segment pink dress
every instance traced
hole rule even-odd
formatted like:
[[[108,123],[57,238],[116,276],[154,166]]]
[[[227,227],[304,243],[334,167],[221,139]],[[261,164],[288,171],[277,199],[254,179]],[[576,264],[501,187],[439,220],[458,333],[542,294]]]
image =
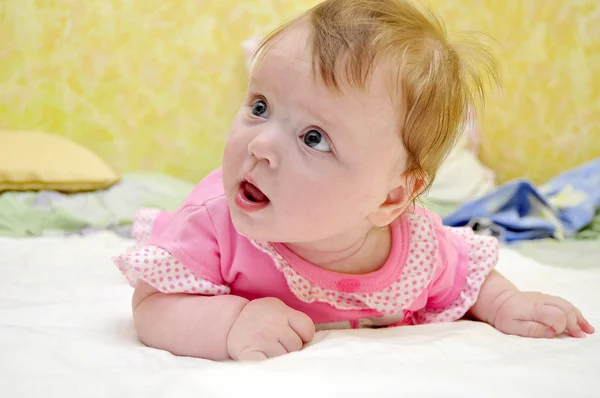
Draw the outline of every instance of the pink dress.
[[[463,317],[476,301],[481,285],[497,262],[499,247],[496,238],[476,235],[469,229],[444,227],[437,215],[419,208],[391,223],[392,249],[386,262],[378,271],[361,275],[342,274],[325,270],[305,261],[282,244],[255,241],[239,234],[233,226],[223,188],[221,170],[218,169],[201,181],[176,212],[165,212],[153,209],[141,209],[135,217],[133,234],[138,244],[128,252],[112,259],[133,286],[139,278],[163,293],[184,293],[204,295],[236,294],[250,300],[265,297],[275,297],[312,317],[318,329],[372,327],[454,321]]]

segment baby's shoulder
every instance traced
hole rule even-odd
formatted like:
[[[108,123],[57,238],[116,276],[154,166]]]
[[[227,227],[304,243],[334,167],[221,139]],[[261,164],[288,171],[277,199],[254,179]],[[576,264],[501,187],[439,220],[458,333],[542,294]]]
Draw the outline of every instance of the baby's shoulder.
[[[198,183],[182,204],[180,208],[191,207],[203,207],[212,204],[221,204],[226,203],[226,199],[223,186],[222,173],[222,169],[218,168],[209,174]]]
[[[479,259],[480,253],[496,255],[499,250],[499,240],[492,236],[478,235],[470,227],[453,227],[444,225],[441,217],[437,214],[421,207],[415,207],[411,212],[404,215],[396,228],[401,228],[407,238],[406,246],[417,248],[422,252],[424,243],[426,248],[432,247],[432,255],[436,256],[438,261],[445,263],[456,261],[464,261],[475,252]]]
[[[220,241],[230,239],[232,234],[233,226],[230,218],[230,214],[222,182],[222,173],[220,168],[209,174],[196,185],[192,191],[175,211],[159,211],[153,225],[153,243],[157,245],[169,241],[189,241],[192,246],[200,241],[203,235],[207,241]]]

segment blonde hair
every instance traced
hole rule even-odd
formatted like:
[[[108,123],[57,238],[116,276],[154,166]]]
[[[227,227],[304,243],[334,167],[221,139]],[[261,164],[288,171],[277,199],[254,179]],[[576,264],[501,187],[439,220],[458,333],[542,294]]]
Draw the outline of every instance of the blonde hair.
[[[451,42],[441,19],[429,9],[421,10],[408,0],[326,0],[275,30],[263,40],[257,53],[269,45],[278,36],[300,20],[306,20],[310,25],[314,76],[319,76],[326,85],[337,92],[341,90],[340,81],[344,81],[354,87],[366,88],[374,68],[380,61],[392,66],[393,97],[400,107],[402,117],[401,134],[404,146],[408,154],[406,169],[415,179],[422,179],[425,184],[423,188],[431,184],[439,167],[457,140],[473,108],[484,103],[487,76],[497,83],[497,69],[493,58],[484,46],[469,40]]]

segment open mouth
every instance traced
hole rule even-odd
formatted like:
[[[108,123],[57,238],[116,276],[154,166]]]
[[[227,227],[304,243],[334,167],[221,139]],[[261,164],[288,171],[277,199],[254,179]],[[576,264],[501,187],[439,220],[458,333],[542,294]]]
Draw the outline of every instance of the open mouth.
[[[249,201],[255,203],[268,203],[269,199],[262,191],[250,182],[244,180],[241,184],[240,188],[244,197]]]
[[[237,207],[244,212],[248,213],[264,209],[270,204],[270,200],[258,187],[246,180],[243,180],[240,184],[235,200]]]

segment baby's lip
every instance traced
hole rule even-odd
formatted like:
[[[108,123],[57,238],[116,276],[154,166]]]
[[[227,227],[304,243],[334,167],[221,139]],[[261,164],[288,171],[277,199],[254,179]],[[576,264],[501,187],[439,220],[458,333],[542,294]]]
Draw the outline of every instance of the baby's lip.
[[[243,212],[249,214],[262,210],[269,206],[271,200],[256,185],[252,176],[247,175],[239,184],[234,201],[237,208]]]
[[[256,181],[250,173],[247,173],[244,177],[240,184],[240,186],[244,185],[244,183],[252,184],[251,185],[258,190],[270,201],[269,197],[261,188],[256,182]]]
[[[258,184],[256,183],[254,179],[250,173],[246,173],[243,178],[243,181],[245,181],[257,187],[258,189]]]

